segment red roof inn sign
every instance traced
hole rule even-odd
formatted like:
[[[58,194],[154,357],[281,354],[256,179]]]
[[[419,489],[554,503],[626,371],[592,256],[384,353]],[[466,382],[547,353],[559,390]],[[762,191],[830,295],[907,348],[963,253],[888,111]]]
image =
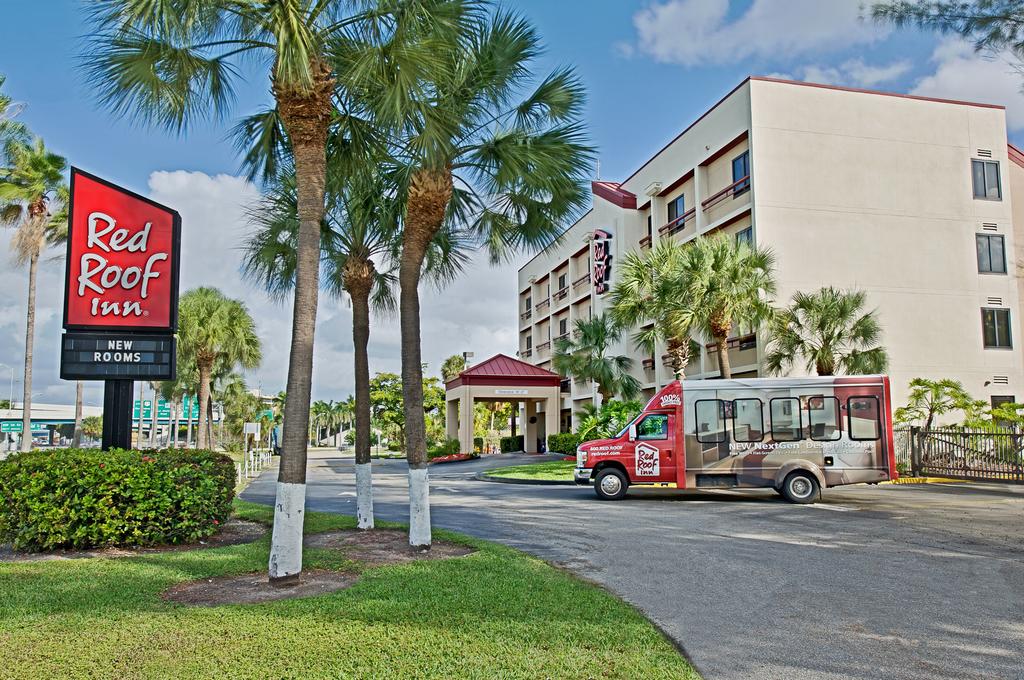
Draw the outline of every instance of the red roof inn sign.
[[[179,256],[181,221],[176,211],[73,167],[71,179],[70,221],[67,246],[64,321],[61,376],[66,379],[173,379],[174,370],[174,335],[177,323]]]

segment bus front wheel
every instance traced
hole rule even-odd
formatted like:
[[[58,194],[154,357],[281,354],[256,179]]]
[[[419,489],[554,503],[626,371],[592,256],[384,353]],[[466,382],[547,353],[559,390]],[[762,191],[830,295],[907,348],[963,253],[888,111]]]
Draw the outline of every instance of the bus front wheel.
[[[618,500],[624,497],[628,488],[628,480],[623,472],[615,468],[606,468],[598,473],[595,478],[594,487],[595,492],[598,498],[602,500]]]
[[[811,473],[804,471],[797,471],[788,475],[784,481],[781,491],[782,495],[790,502],[800,504],[812,504],[819,498],[820,488],[818,481]]]

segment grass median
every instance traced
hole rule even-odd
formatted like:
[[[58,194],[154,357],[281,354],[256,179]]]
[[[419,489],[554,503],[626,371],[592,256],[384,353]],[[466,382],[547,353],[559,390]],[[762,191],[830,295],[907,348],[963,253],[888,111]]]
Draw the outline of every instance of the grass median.
[[[571,482],[573,478],[573,470],[575,466],[575,461],[567,460],[559,460],[531,464],[503,467],[488,471],[485,475],[490,477],[534,481],[562,481]]]
[[[360,578],[351,588],[327,595],[260,604],[196,608],[166,603],[160,593],[179,582],[265,570],[269,539],[228,547],[115,558],[100,558],[0,564],[0,666],[3,677],[122,678],[163,677],[311,678],[322,677],[685,678],[698,677],[672,645],[634,609],[609,594],[529,556],[503,546],[438,531],[436,536],[475,547],[477,551],[465,557],[372,568],[352,562],[336,550],[306,549],[304,567],[353,570]],[[354,527],[350,517],[310,512],[306,519],[306,534]],[[267,523],[272,519],[270,507],[238,502],[235,510],[241,518]]]

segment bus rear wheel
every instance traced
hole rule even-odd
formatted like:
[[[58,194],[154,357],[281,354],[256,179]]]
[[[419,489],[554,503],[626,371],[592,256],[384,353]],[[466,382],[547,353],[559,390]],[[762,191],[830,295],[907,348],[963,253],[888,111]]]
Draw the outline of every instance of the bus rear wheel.
[[[785,478],[781,491],[782,495],[790,502],[800,504],[809,504],[813,503],[818,499],[820,492],[820,487],[816,478],[811,474],[805,471],[798,471],[790,474]]]
[[[598,498],[602,500],[618,500],[624,497],[628,488],[628,480],[623,472],[615,468],[607,468],[600,471],[595,478],[594,487],[595,492]]]

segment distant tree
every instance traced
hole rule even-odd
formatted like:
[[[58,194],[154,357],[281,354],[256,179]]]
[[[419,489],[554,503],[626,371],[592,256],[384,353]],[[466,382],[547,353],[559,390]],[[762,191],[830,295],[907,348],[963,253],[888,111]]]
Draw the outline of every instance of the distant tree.
[[[441,372],[442,380],[446,383],[454,379],[465,370],[467,365],[465,355],[452,355],[445,359],[441,367]]]
[[[737,326],[755,328],[771,319],[773,312],[771,304],[776,288],[774,273],[774,256],[770,250],[752,247],[725,233],[694,240],[686,247],[682,265],[688,303],[692,306],[696,329],[716,345],[721,379],[728,379],[732,377],[728,345],[728,340]]]
[[[878,22],[894,24],[898,27],[913,26],[946,34],[956,34],[967,40],[972,41],[976,50],[994,52],[1008,51],[1019,61],[1024,60],[1024,4],[1019,0],[919,0],[913,1],[899,0],[890,2],[874,3],[871,7],[871,16]]]
[[[629,252],[620,264],[618,280],[611,294],[611,316],[624,327],[639,328],[632,338],[639,348],[653,355],[658,343],[664,343],[677,379],[681,379],[692,356],[701,350],[690,336],[695,320],[695,311],[688,293],[683,264],[686,247],[670,240],[662,240],[646,256],[636,252]]]
[[[83,418],[82,427],[83,434],[91,439],[99,439],[102,435],[102,428],[103,424],[101,416],[88,416]]]
[[[821,376],[840,374],[867,374],[884,373],[888,365],[888,352],[880,345],[881,327],[875,310],[866,310],[866,294],[859,291],[846,291],[826,287],[811,293],[797,292],[788,308],[777,313],[772,323],[765,364],[768,372],[775,375],[783,374],[799,362],[804,363],[806,370]]]
[[[588,380],[596,383],[596,390],[604,403],[616,395],[628,400],[640,394],[640,382],[630,374],[634,361],[628,356],[610,354],[611,348],[620,341],[623,330],[610,316],[600,314],[591,318],[575,320],[573,336],[556,340],[552,363],[554,370],[564,376],[570,376],[578,380]]]
[[[182,296],[179,307],[179,351],[187,356],[190,363],[196,366],[199,374],[199,429],[196,447],[204,448],[210,445],[207,426],[212,382],[215,367],[225,369],[222,373],[229,373],[237,367],[256,368],[262,360],[260,341],[256,334],[254,321],[243,303],[226,297],[216,288],[201,287],[189,291]]]
[[[976,419],[986,406],[986,402],[973,399],[960,382],[952,379],[933,380],[922,378],[915,378],[910,381],[909,386],[910,390],[907,405],[896,409],[894,413],[894,420],[898,423],[908,425],[921,425],[925,431],[931,429],[936,419],[953,412],[962,412],[967,420]]]
[[[36,138],[30,143],[23,142],[16,136],[9,139],[3,153],[5,164],[0,170],[0,222],[16,229],[11,245],[11,251],[17,264],[28,265],[28,300],[27,304],[23,388],[23,435],[21,439],[21,451],[30,450],[32,445],[31,427],[32,376],[36,303],[37,268],[40,257],[47,248],[64,243],[67,237],[67,210],[69,191],[64,179],[66,167],[65,159],[47,149],[42,139]]]
[[[369,391],[372,417],[372,421],[389,439],[397,439],[404,451],[405,439],[404,434],[405,422],[403,406],[401,377],[397,374],[384,372],[375,374],[370,380]]]

